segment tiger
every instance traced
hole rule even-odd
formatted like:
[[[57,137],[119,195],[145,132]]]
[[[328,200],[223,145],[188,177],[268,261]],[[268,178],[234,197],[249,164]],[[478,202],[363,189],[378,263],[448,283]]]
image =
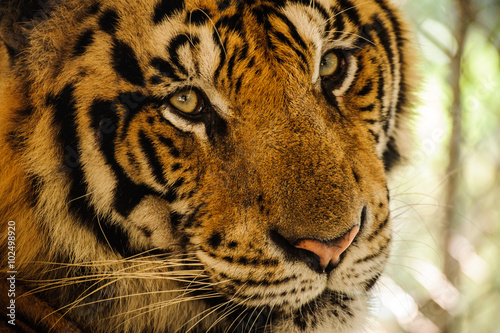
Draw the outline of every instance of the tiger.
[[[388,0],[38,0],[2,1],[0,35],[0,197],[2,284],[14,273],[17,328],[43,332],[362,332],[371,324],[370,306],[373,292],[391,254],[392,230],[388,178],[408,155],[416,80],[414,43],[410,27],[399,8]],[[12,324],[2,323],[7,331],[16,329]],[[5,254],[15,252],[15,263]]]

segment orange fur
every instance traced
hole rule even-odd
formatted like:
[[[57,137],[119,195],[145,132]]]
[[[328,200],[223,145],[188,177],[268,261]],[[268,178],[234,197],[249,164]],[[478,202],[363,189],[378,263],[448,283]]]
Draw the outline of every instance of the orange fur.
[[[382,272],[391,248],[391,225],[386,177],[404,153],[414,84],[411,43],[400,13],[384,0],[352,0],[284,1],[282,6],[265,0],[245,1],[69,0],[54,2],[55,7],[24,30],[30,39],[15,44],[7,35],[19,29],[8,20],[0,22],[0,173],[1,253],[6,253],[6,221],[16,221],[16,266],[23,295],[19,299],[20,313],[55,329],[54,317],[45,317],[51,310],[63,326],[72,320],[83,330],[99,332],[165,332],[241,330],[250,333],[255,325],[268,332],[349,332],[361,329],[366,321],[369,293]],[[335,261],[316,259],[319,250],[335,254]],[[348,235],[349,240],[340,252],[331,249]],[[330,73],[327,59],[337,59]],[[2,272],[7,271],[5,255],[2,259]]]

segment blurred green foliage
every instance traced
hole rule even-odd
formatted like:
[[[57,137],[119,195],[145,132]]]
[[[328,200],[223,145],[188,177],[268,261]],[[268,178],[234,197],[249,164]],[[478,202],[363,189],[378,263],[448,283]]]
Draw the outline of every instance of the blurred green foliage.
[[[485,332],[490,333],[500,332],[500,91],[500,0],[408,0],[401,5],[413,24],[422,59],[420,70],[423,79],[415,124],[415,147],[408,166],[398,170],[391,188],[393,195],[393,215],[395,226],[395,245],[387,276],[379,286],[379,300],[373,307],[379,323],[373,326],[373,332]],[[454,97],[451,81],[452,59],[458,50],[457,27],[463,16],[459,7],[466,8],[466,32],[461,62],[460,89],[461,114],[460,155],[458,164],[449,170],[452,115],[450,111]],[[456,176],[457,187],[453,201],[447,200],[447,191],[452,174]],[[448,257],[456,263],[456,270],[446,272],[445,264]],[[451,231],[446,219],[450,210],[457,218]]]

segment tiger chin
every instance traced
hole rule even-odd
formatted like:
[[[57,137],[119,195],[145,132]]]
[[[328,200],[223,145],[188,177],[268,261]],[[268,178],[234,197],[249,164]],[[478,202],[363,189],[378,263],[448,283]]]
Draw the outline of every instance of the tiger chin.
[[[209,1],[131,0],[58,0],[43,2],[38,9],[31,2],[11,1],[1,9],[0,34],[0,208],[2,253],[8,253],[7,221],[15,221],[17,321],[36,330],[107,332],[355,332],[366,329],[370,293],[382,273],[390,252],[392,234],[387,177],[406,153],[414,83],[412,43],[401,13],[387,0],[233,0]],[[3,274],[10,270],[5,255],[1,256]]]

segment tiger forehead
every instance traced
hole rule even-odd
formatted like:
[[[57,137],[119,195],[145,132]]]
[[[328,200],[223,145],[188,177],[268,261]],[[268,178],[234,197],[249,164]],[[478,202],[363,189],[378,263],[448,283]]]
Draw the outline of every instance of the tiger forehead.
[[[360,19],[353,3],[349,0],[341,0],[342,6],[333,5],[327,6],[319,2],[303,1],[236,1],[196,1],[168,3],[163,1],[156,4],[154,17],[159,29],[151,42],[156,43],[160,40],[165,40],[169,46],[169,57],[178,57],[182,63],[186,63],[185,74],[201,76],[211,80],[213,73],[217,77],[223,66],[229,80],[236,66],[245,69],[259,67],[267,72],[296,73],[312,73],[319,60],[321,53],[332,47],[351,48],[358,38],[358,24]],[[346,21],[344,17],[343,10],[349,14]],[[219,63],[218,68],[214,67],[214,63]],[[342,14],[337,17],[332,12]]]
[[[192,45],[196,48],[200,35],[210,36],[216,47],[221,48],[224,53],[221,60],[227,62],[247,58],[248,48],[258,50],[258,56],[264,57],[263,62],[268,63],[289,64],[293,63],[300,66],[304,71],[303,64],[310,64],[318,61],[317,55],[331,48],[339,48],[350,49],[358,47],[362,42],[369,42],[369,33],[377,16],[377,5],[369,1],[360,6],[357,1],[341,0],[324,3],[320,1],[291,0],[285,1],[257,1],[228,0],[226,1],[202,1],[178,2],[166,6],[163,2],[156,4],[155,11],[155,21],[170,42],[180,34],[188,36]],[[233,60],[227,51],[238,48],[239,54],[233,54]],[[294,70],[295,66],[286,70]]]
[[[202,88],[215,83],[215,87],[231,96],[237,96],[245,87],[254,93],[257,88],[259,94],[266,93],[277,95],[278,91],[270,92],[269,83],[279,83],[283,86],[315,84],[318,78],[318,69],[321,57],[326,52],[332,48],[353,49],[358,43],[367,39],[362,34],[369,30],[368,23],[372,14],[356,5],[356,1],[342,0],[325,3],[321,1],[259,1],[225,0],[223,1],[179,1],[175,2],[161,1],[155,4],[154,17],[157,29],[151,41],[155,46],[158,55],[173,66],[176,74],[170,77],[177,84],[183,85],[190,81],[197,86],[196,78]]]

